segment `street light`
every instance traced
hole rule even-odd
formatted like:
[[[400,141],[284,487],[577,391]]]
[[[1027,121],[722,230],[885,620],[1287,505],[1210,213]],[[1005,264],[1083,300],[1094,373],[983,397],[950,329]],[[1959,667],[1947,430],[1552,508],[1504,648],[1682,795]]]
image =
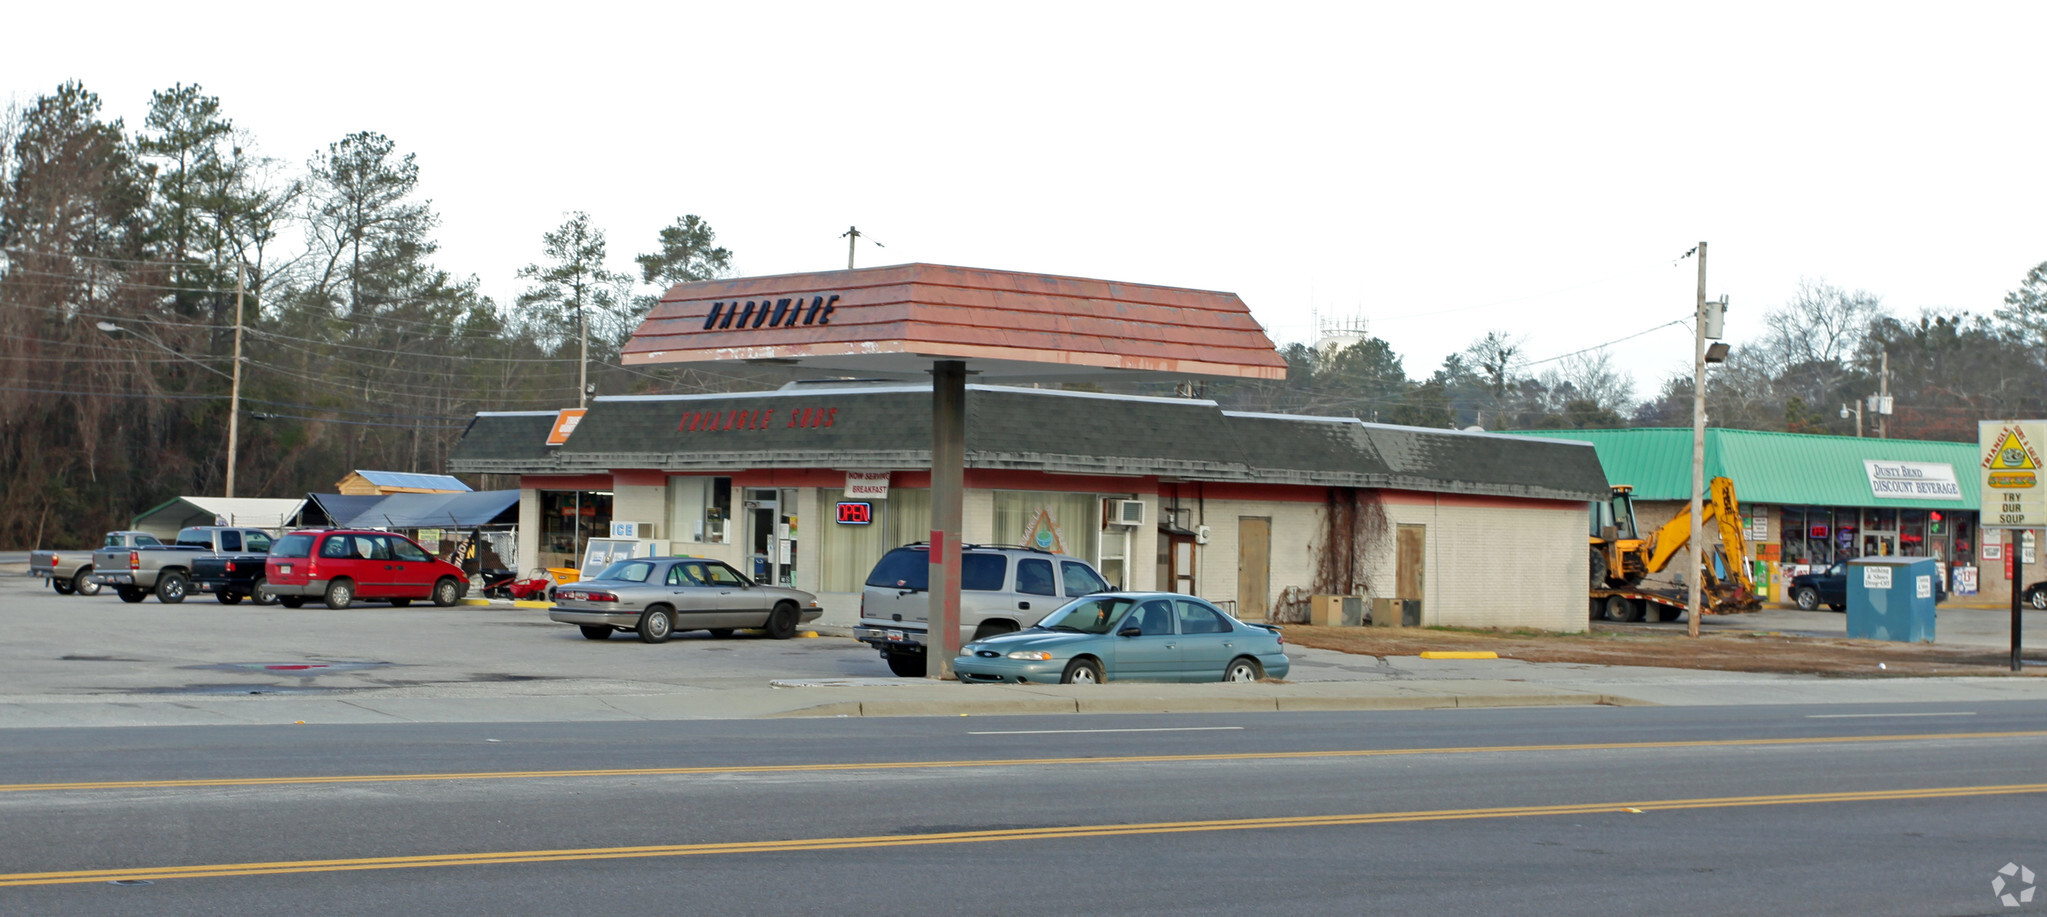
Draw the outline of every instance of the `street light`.
[[[231,381],[227,460],[224,488],[224,497],[234,497],[235,469],[238,441],[238,425],[241,353],[240,349],[241,333],[238,289],[238,308],[232,373],[224,373],[216,368],[164,344],[150,335],[132,331],[114,322],[99,321],[94,324],[97,330],[114,337],[131,336],[217,375],[228,377]]]

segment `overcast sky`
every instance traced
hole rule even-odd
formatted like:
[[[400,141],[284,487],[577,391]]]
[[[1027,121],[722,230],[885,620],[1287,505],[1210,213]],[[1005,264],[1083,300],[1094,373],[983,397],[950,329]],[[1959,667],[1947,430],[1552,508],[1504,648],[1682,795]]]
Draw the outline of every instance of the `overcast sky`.
[[[584,210],[608,233],[617,270],[684,212],[707,218],[746,275],[843,267],[850,224],[887,247],[860,251],[862,266],[923,261],[1235,291],[1279,343],[1313,340],[1321,320],[1364,319],[1419,378],[1488,329],[1520,335],[1531,360],[1579,350],[1691,315],[1697,264],[1676,259],[1701,239],[1710,242],[1708,294],[1730,296],[1729,338],[1748,339],[1803,276],[1877,294],[1899,314],[1930,307],[1991,311],[2047,253],[2047,82],[2040,55],[2047,4],[1115,3],[517,4],[454,7],[419,3],[18,5],[7,13],[0,93],[21,104],[77,78],[136,128],[153,89],[196,82],[271,155],[297,164],[351,131],[378,130],[418,157],[425,191],[442,217],[440,263],[505,304],[565,211]],[[1690,371],[1690,330],[1667,327],[1614,349],[1646,397],[1668,373]]]

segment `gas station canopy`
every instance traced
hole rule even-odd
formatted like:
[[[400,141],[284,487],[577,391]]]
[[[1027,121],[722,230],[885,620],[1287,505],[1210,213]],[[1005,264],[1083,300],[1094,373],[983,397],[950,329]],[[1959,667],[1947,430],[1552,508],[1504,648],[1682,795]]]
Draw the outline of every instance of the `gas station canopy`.
[[[931,264],[906,265],[677,284],[667,292],[624,348],[623,362],[630,365],[740,361],[795,366],[825,374],[927,379],[936,360],[960,361],[982,381],[1105,381],[1118,379],[1283,378],[1287,365],[1240,298],[1231,293]]]

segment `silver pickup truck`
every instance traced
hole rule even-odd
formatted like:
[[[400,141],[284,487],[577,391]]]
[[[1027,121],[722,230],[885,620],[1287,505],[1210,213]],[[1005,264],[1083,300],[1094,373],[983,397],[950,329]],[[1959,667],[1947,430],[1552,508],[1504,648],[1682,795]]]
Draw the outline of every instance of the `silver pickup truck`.
[[[30,573],[48,579],[52,588],[60,595],[76,594],[89,596],[98,594],[102,585],[94,575],[93,549],[71,550],[37,550],[30,553]],[[105,534],[101,548],[115,548],[157,545],[161,543],[153,534],[136,531],[116,531]]]
[[[94,575],[102,584],[113,586],[123,602],[138,603],[153,592],[160,602],[171,604],[182,602],[188,593],[192,558],[219,553],[268,553],[272,537],[262,529],[218,526],[200,526],[181,529],[174,544],[166,545],[103,548],[93,554]]]

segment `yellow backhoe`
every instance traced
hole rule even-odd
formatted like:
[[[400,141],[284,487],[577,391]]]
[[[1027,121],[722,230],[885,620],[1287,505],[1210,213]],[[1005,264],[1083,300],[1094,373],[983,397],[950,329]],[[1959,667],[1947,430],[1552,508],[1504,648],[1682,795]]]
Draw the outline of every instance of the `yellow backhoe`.
[[[1640,588],[1645,576],[1662,571],[1690,539],[1690,514],[1688,506],[1646,539],[1638,535],[1630,486],[1615,485],[1610,500],[1592,505],[1590,576],[1593,611],[1614,620],[1639,621],[1652,606],[1661,606],[1666,620],[1684,609],[1684,599],[1679,596]],[[1698,575],[1706,614],[1757,611],[1761,606],[1749,569],[1738,502],[1732,480],[1717,476],[1709,481],[1701,521],[1703,526],[1717,526],[1720,544],[1703,553]]]

